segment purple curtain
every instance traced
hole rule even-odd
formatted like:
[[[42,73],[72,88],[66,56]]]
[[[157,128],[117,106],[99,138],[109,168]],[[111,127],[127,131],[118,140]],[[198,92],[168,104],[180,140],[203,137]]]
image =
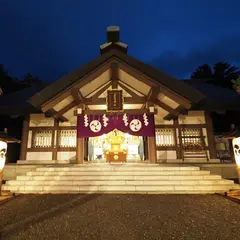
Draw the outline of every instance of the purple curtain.
[[[132,135],[139,136],[146,136],[150,137],[155,136],[154,114],[139,114],[135,115],[129,114],[115,114],[111,115],[106,114],[102,115],[78,115],[77,132],[77,138],[90,137],[94,137],[109,133],[115,129],[117,129],[123,132],[128,133]]]

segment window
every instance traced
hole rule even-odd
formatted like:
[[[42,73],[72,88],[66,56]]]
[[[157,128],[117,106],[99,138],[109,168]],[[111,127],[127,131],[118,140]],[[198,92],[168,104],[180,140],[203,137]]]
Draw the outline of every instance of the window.
[[[206,148],[204,146],[204,141],[202,136],[201,135],[201,129],[199,128],[183,128],[182,131],[182,141],[183,149],[189,151],[193,151],[193,152],[197,151],[201,151]]]
[[[45,130],[41,131],[38,131],[34,133],[33,143],[33,147],[36,148],[48,148],[52,146],[52,131],[50,130]]]
[[[164,147],[168,147],[175,146],[174,133],[174,129],[172,128],[162,128],[160,129],[156,129],[156,145],[162,147],[162,146]]]
[[[77,134],[77,130],[60,130],[59,133],[59,147],[63,147],[62,148],[66,147],[71,148],[75,148],[76,146]]]

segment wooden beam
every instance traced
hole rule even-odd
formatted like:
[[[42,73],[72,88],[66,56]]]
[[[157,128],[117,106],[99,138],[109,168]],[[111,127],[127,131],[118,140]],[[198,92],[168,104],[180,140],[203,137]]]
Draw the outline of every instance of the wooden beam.
[[[118,68],[119,70],[118,65],[117,63],[112,63],[110,68],[111,70],[111,78],[110,78],[112,86],[113,89],[117,89],[118,83],[118,79],[119,77],[118,78],[119,73],[118,75]]]
[[[119,83],[120,83],[125,86],[129,88],[130,90],[132,88],[133,90],[133,87],[126,83],[120,80],[119,79]],[[140,94],[140,95],[144,95],[144,93],[140,92],[140,91],[136,89],[134,90]]]
[[[28,139],[29,127],[30,116],[28,113],[28,115],[24,117],[22,131],[21,145],[20,152],[20,160],[26,160],[27,152],[28,143]]]
[[[155,101],[154,99],[154,104],[155,104],[162,108],[168,112],[173,116],[177,117],[178,116],[178,112],[170,107],[164,103],[157,99]]]
[[[103,93],[110,87],[112,83],[110,81],[106,86],[102,88],[91,97],[93,99],[98,99],[99,96]],[[86,101],[86,99],[90,99],[88,98],[83,99]]]
[[[121,62],[120,64],[119,62],[119,68],[121,69],[130,75],[134,77],[140,81],[150,86],[159,86],[161,91],[162,92],[167,96],[169,97],[178,103],[182,105],[186,108],[189,109],[191,106],[191,102],[187,99],[163,85],[159,82],[146,75],[145,75],[137,70]]]
[[[124,103],[129,104],[142,104],[146,103],[146,98],[144,97],[136,97],[138,98],[132,97],[125,97],[124,99]],[[96,99],[92,98],[86,98],[88,99],[84,99],[84,104],[89,105],[101,105],[106,104],[106,99],[104,98],[100,98]]]
[[[121,69],[130,75],[142,82],[152,87],[152,86],[156,86],[158,85],[157,82],[144,75],[138,71],[126,64],[121,62],[119,62],[119,68]]]
[[[133,97],[137,99],[137,98],[141,97],[138,95],[130,89],[125,86],[121,83],[120,82],[118,83],[121,88],[123,89]]]
[[[66,98],[67,97],[71,94],[71,90],[73,87],[76,88],[80,89],[83,86],[91,82],[98,77],[103,73],[110,68],[110,63],[111,65],[112,60],[108,60],[110,61],[106,61],[105,64],[101,65],[93,71],[89,73],[86,73],[86,75],[80,79],[82,80],[74,83],[65,89],[54,97],[49,100],[45,103],[43,104],[41,108],[43,112],[45,112],[49,109],[53,107],[59,102]]]
[[[176,119],[176,116],[174,116],[170,114],[169,114],[164,117],[163,118],[163,119],[168,121]]]
[[[54,116],[57,112],[57,111],[51,108],[52,109],[47,110],[44,114],[46,118],[54,117]]]
[[[89,115],[93,114],[97,115],[108,114],[122,114],[126,113],[131,114],[139,114],[150,113],[149,110],[150,109],[127,109],[122,112],[109,112],[105,110],[83,110],[83,115],[85,114]],[[77,112],[75,109],[74,114],[76,116],[77,116]],[[155,108],[154,114],[157,114],[157,110]]]
[[[170,113],[162,119],[166,120],[169,120],[176,119],[176,117],[181,114],[186,115],[188,111],[188,110],[183,107],[181,105],[177,107],[174,111],[178,113],[177,116],[176,116]]]
[[[79,164],[83,164],[84,162],[84,138],[77,138],[77,142],[76,157],[76,163]]]
[[[208,144],[209,150],[210,159],[216,159],[217,157],[216,147],[215,144],[214,133],[212,121],[211,113],[207,111],[205,111],[205,118],[206,124],[207,136],[206,136],[208,140]]]
[[[157,155],[156,142],[156,138],[154,137],[148,137],[148,148],[149,158],[149,162],[155,164],[157,163]]]
[[[59,123],[55,118],[54,121],[54,128],[55,128],[52,132],[52,149],[53,147],[52,154],[52,160],[57,160],[57,156],[59,140]]]
[[[160,88],[157,86],[153,86],[155,87],[151,87],[151,88],[148,95],[147,96],[147,101],[152,102],[153,102],[157,99],[157,95],[158,96],[160,92]]]
[[[66,117],[62,116],[59,117],[55,119],[61,122],[67,122],[68,120]]]
[[[46,112],[45,111],[45,115],[44,113],[45,117],[50,118],[48,117],[52,117],[61,122],[64,122],[69,120],[63,116],[59,114],[60,113],[54,110],[55,109],[51,109],[49,110]]]
[[[190,102],[185,100],[180,96],[176,95],[175,93],[170,90],[164,89],[164,87],[162,87],[161,90],[161,92],[165,94],[166,96],[170,98],[184,107],[184,108],[189,109],[191,108],[191,104]]]
[[[76,103],[78,102],[74,101],[72,102],[63,108],[58,112],[54,115],[57,117],[57,118],[61,116],[72,108],[78,104]]]
[[[71,89],[71,94],[76,103],[80,103],[83,102],[83,98],[84,99],[80,91],[78,90],[80,89],[74,88]]]
[[[59,112],[53,109],[49,109],[48,111],[44,113],[45,117],[52,117],[59,121],[64,122],[69,120],[67,118],[63,116],[63,114],[72,108],[76,105],[76,102],[74,101],[72,102],[59,111]]]

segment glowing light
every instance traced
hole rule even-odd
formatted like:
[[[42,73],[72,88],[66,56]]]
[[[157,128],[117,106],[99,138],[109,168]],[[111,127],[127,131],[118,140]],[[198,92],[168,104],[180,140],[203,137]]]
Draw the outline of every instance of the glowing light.
[[[2,170],[4,168],[5,164],[6,157],[7,147],[7,143],[3,141],[0,141],[0,170]]]
[[[237,138],[234,138],[232,142],[233,146],[233,149],[236,163],[240,168],[240,137]]]

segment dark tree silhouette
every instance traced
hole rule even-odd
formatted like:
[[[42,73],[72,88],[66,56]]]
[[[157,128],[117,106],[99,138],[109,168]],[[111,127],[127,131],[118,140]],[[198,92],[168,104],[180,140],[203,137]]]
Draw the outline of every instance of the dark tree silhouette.
[[[226,62],[219,62],[214,65],[213,70],[211,68],[208,64],[205,64],[200,66],[192,73],[191,78],[192,79],[201,79],[205,80],[205,82],[227,88],[232,88],[233,82],[232,84],[232,80],[237,80],[240,76],[240,70],[236,67]]]
[[[22,80],[19,80],[8,75],[7,71],[4,68],[3,64],[0,64],[0,88],[2,89],[2,93],[5,94],[6,94],[20,90],[24,88],[34,86],[43,84],[43,83],[38,77],[34,76],[33,77],[30,73],[26,74]]]
[[[212,71],[211,67],[208,64],[204,64],[200,66],[195,70],[196,71],[192,73],[191,78],[194,79],[211,79],[213,74]]]
[[[25,86],[25,87],[29,87],[34,85],[41,84],[42,82],[38,77],[34,76],[31,75],[33,74],[28,73],[24,76],[23,80],[22,80],[19,82]]]
[[[9,76],[7,72],[4,68],[3,64],[0,64],[0,86],[3,92],[4,93],[8,93],[12,91],[15,91],[15,87],[14,80]]]

